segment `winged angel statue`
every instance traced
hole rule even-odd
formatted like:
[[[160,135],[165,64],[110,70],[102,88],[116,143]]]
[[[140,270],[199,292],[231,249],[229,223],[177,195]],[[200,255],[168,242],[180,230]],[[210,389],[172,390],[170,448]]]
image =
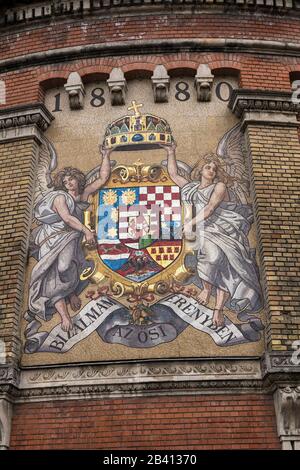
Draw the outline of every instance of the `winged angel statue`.
[[[80,280],[79,276],[86,265],[81,243],[84,237],[87,244],[94,245],[96,235],[83,224],[83,212],[89,206],[88,197],[105,184],[111,173],[110,151],[101,147],[102,163],[86,175],[76,168],[66,167],[59,171],[52,177],[51,173],[57,168],[57,157],[54,147],[49,141],[45,140],[40,150],[37,174],[37,184],[34,205],[34,215],[36,226],[31,233],[31,254],[37,261],[32,271],[29,292],[29,308],[25,315],[28,325],[25,333],[28,337],[38,330],[40,324],[39,319],[46,321],[52,318],[55,311],[60,315],[62,330],[69,331],[72,327],[72,322],[69,312],[69,308],[75,311],[81,307],[81,302],[78,296],[85,286]]]
[[[239,320],[249,321],[249,314],[259,311],[262,307],[262,298],[258,270],[255,258],[255,250],[250,248],[248,236],[253,220],[252,210],[249,201],[249,192],[246,163],[243,154],[243,139],[239,123],[226,133],[222,138],[217,148],[216,154],[208,154],[199,159],[193,168],[182,162],[176,160],[175,143],[171,146],[164,146],[167,152],[168,160],[161,163],[166,165],[171,179],[181,188],[182,199],[184,204],[193,206],[195,216],[185,221],[184,229],[186,238],[193,242],[192,247],[197,253],[197,274],[196,283],[201,289],[197,299],[200,304],[207,305],[212,294],[215,298],[213,322],[216,327],[223,326],[224,322],[223,310],[225,305],[231,310],[237,312]],[[185,213],[192,213],[191,209]]]

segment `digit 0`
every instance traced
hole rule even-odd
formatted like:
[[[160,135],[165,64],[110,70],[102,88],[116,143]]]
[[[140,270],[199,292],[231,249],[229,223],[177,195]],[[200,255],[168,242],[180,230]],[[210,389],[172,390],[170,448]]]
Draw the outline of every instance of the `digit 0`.
[[[230,83],[226,82],[221,82],[217,84],[216,89],[216,95],[218,99],[224,102],[228,102],[230,98],[233,88]],[[226,89],[227,87],[227,93],[225,92],[224,94],[224,88]],[[224,95],[225,93],[225,97]]]

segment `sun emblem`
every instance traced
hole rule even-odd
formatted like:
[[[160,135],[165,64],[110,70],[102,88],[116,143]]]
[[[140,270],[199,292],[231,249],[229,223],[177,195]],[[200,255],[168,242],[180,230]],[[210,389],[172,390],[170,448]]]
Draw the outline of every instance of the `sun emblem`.
[[[108,191],[104,193],[103,198],[103,200],[104,204],[108,205],[112,205],[116,203],[117,201],[117,195],[116,191],[112,190],[108,190]]]
[[[119,218],[118,208],[117,210],[117,208],[113,208],[111,211],[111,217],[112,221],[117,222]]]
[[[135,202],[136,198],[136,196],[135,191],[129,189],[124,192],[123,191],[122,198],[122,202],[127,205],[133,204]]]

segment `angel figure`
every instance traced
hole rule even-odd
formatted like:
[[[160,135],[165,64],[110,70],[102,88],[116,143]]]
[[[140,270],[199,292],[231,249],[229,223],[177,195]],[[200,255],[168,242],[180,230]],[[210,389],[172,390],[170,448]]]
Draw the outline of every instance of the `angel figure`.
[[[85,263],[85,259],[81,245],[84,236],[87,244],[94,245],[96,235],[83,224],[83,211],[89,207],[88,197],[104,185],[110,176],[111,166],[109,157],[110,151],[101,147],[102,159],[102,164],[86,176],[76,168],[67,167],[57,172],[55,176],[51,179],[51,173],[56,167],[56,156],[54,147],[46,140],[40,151],[38,174],[38,181],[34,209],[34,216],[38,225],[32,232],[32,249],[31,254],[38,261],[31,273],[29,293],[29,309],[25,316],[28,322],[27,333],[31,335],[34,328],[37,332],[38,318],[46,321],[52,318],[55,311],[60,315],[62,331],[69,331],[72,327],[72,322],[69,311],[69,305],[74,312],[82,306],[78,295],[82,289],[79,277]]]
[[[184,227],[185,233],[191,233],[192,227],[196,227],[197,243],[197,272],[202,289],[196,299],[200,304],[207,305],[212,294],[216,297],[213,314],[213,324],[217,327],[224,326],[224,315],[223,310],[225,305],[237,313],[240,320],[249,320],[249,314],[259,311],[262,307],[262,301],[258,270],[255,258],[255,251],[249,247],[248,235],[253,219],[251,207],[248,203],[247,175],[242,150],[242,137],[239,124],[225,134],[217,147],[217,155],[211,154],[202,157],[192,169],[187,165],[176,160],[175,149],[177,145],[164,146],[168,156],[167,167],[170,177],[181,189],[182,200],[186,204],[192,204],[196,209],[196,216]]]

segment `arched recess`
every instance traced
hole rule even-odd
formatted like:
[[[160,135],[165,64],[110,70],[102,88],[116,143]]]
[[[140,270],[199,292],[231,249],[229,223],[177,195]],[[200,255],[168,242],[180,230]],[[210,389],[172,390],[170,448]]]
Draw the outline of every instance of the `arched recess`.
[[[141,79],[150,79],[157,64],[154,62],[139,62],[135,61],[137,62],[125,63],[120,66],[123,72],[126,79],[126,80]]]
[[[171,68],[168,68],[167,66],[168,74],[169,74],[171,78],[181,77],[186,76],[191,77],[195,77],[197,71],[197,67],[195,64],[194,68],[191,64],[191,66],[183,66],[179,63],[178,62],[178,66],[171,66]]]
[[[143,68],[135,68],[131,70],[125,71],[124,74],[126,80],[139,79],[151,79],[153,72],[155,66],[154,65],[152,70],[147,70]]]
[[[218,76],[229,76],[236,77],[239,82],[240,78],[241,70],[238,68],[227,66],[223,66],[221,67],[215,67],[211,68],[212,73],[217,77]]]
[[[109,73],[105,72],[93,71],[78,71],[78,72],[81,76],[82,81],[84,85],[87,84],[100,81],[106,81],[109,77]]]
[[[62,86],[66,83],[68,75],[67,71],[62,74],[56,74],[52,73],[48,75],[40,77],[39,86],[39,100],[44,103],[46,91],[50,89]]]
[[[217,95],[223,93],[221,92],[225,93],[224,101],[225,99],[228,103],[229,102],[231,95],[233,89],[231,85],[227,83],[226,77],[235,79],[237,83],[237,87],[240,87],[241,70],[238,68],[231,67],[227,66],[223,66],[221,67],[211,68],[212,73],[213,74],[215,79],[221,78],[221,81],[225,83],[223,85],[219,80],[219,84],[216,87],[216,93]],[[224,89],[225,86],[225,91]],[[219,92],[218,90],[219,87]]]

